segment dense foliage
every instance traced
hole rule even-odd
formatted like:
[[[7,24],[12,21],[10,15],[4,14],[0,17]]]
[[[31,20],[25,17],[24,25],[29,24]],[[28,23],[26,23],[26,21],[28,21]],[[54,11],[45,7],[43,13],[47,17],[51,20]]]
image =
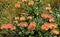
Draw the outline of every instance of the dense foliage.
[[[60,1],[59,0],[55,1],[57,0],[0,0],[0,37],[60,37],[60,2],[59,4]]]

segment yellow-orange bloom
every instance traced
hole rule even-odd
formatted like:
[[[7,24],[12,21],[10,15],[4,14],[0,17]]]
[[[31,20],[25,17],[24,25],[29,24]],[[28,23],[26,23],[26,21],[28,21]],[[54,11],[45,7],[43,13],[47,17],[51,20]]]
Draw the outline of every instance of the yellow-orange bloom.
[[[49,22],[54,22],[54,18],[50,18],[52,19],[49,19]]]
[[[27,19],[30,20],[32,19],[32,16],[28,16]]]
[[[22,23],[18,24],[18,26],[25,27],[29,26],[28,25],[28,23],[26,22],[20,22]]]
[[[59,31],[55,29],[51,30],[51,33],[54,34],[58,35],[59,33]]]
[[[20,3],[16,3],[15,6],[15,8],[20,8],[21,7]]]
[[[20,19],[20,21],[25,21],[27,19],[23,16],[21,16]]]
[[[50,24],[50,29],[54,29],[58,27],[58,25],[56,24]]]
[[[29,1],[28,5],[30,6],[34,5],[34,1]]]

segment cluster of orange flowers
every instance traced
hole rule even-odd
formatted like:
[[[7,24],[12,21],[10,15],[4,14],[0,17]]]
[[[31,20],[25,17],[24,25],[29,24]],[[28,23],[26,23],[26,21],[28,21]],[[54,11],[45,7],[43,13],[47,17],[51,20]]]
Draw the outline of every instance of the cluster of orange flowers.
[[[12,23],[7,23],[9,24],[5,24],[1,25],[0,29],[7,29],[16,30],[16,29],[15,25],[14,27]]]
[[[36,23],[35,22],[31,22],[29,25],[29,26],[28,25],[27,22],[20,22],[22,23],[18,24],[18,26],[25,27],[26,27],[28,26],[28,31],[29,30],[34,30],[36,26]],[[25,21],[26,19],[24,16],[19,17],[21,18],[17,17],[15,17],[15,20]],[[34,1],[29,1],[28,4],[29,6],[33,6],[34,5]],[[15,8],[20,8],[22,6],[18,3],[16,3],[15,6]],[[27,19],[29,20],[33,19],[32,18],[32,16],[28,16]],[[26,2],[28,0],[22,0],[22,2]]]
[[[22,16],[19,18],[18,16],[16,17],[15,18],[16,22],[17,20],[24,21],[26,20],[26,17]]]
[[[22,22],[18,24],[18,26],[25,27],[29,26],[28,25],[28,23],[26,22]]]
[[[46,13],[42,13],[44,14],[41,14],[41,17],[45,19],[47,19],[48,17],[49,21],[50,22],[54,22],[54,17],[53,19],[52,15]]]
[[[55,29],[59,26],[57,24],[53,23],[51,23],[45,22],[41,27],[42,30],[47,30],[51,29],[51,33],[55,34],[59,34],[59,31]],[[48,17],[49,21],[50,22],[54,22],[54,18],[49,14],[43,13],[41,16],[42,18],[47,19]],[[52,8],[46,8],[50,10]]]
[[[29,6],[33,6],[34,5],[34,1],[29,1],[28,4]],[[16,3],[15,6],[15,8],[20,8],[21,6],[21,4],[20,3]],[[26,2],[28,0],[22,0],[22,2]]]
[[[54,34],[59,34],[59,31],[55,29],[59,26],[56,24],[45,22],[41,27],[42,30],[47,30],[51,29],[51,32]],[[33,31],[31,30],[35,30],[36,26],[36,23],[35,22],[31,22],[28,26],[28,23],[26,22],[21,22],[17,25],[23,27],[27,27],[27,29]],[[1,29],[7,29],[16,30],[16,28],[17,27],[13,26],[13,24],[9,23],[10,24],[5,24],[1,26]],[[53,19],[52,15],[44,13],[41,15],[42,18],[47,19],[48,17],[49,21],[50,22],[54,22],[54,17]],[[24,16],[19,17],[21,18],[17,17],[15,17],[16,22],[17,21],[20,20],[21,21],[25,21],[26,19]],[[34,1],[29,1],[28,4],[29,6],[33,6],[34,5]],[[15,8],[20,8],[21,6],[21,4],[20,3],[16,3],[15,6]],[[32,18],[32,16],[28,16],[27,19],[29,20],[33,19]],[[46,10],[51,10],[51,7],[46,7]],[[26,2],[28,0],[22,0],[22,2]]]
[[[31,22],[29,25],[29,27],[28,25],[28,23],[26,22],[21,22],[16,26],[24,27],[28,27],[27,29],[33,31],[35,29],[36,25],[36,23],[35,22]],[[0,29],[3,29],[1,30],[5,29],[16,30],[16,28],[13,24],[9,23],[7,24],[5,24],[1,25]]]
[[[35,29],[36,25],[36,23],[35,22],[31,22],[28,26],[28,23],[26,21],[25,23],[26,17],[22,16],[19,18],[20,17],[15,17],[16,22],[17,21],[20,20],[22,22],[18,23],[17,27],[18,26],[23,27],[29,27],[27,29],[32,31],[33,30]],[[32,16],[28,16],[27,19],[27,20],[31,20],[32,18]]]
[[[45,22],[41,27],[43,30],[54,29],[58,27],[57,24],[56,24]]]
[[[27,18],[25,16],[21,16],[19,19],[18,15],[16,18],[15,16],[15,20],[25,21],[27,19],[27,20],[31,20],[32,18],[32,16],[28,16]]]
[[[59,34],[59,31],[55,29],[59,26],[56,24],[45,22],[41,27],[42,30],[47,30],[51,29],[51,32],[54,34]]]
[[[33,31],[35,28],[36,27],[36,23],[35,22],[31,22],[28,26],[28,23],[26,22],[20,22],[22,23],[18,24],[18,26],[23,27],[27,27],[28,30]]]

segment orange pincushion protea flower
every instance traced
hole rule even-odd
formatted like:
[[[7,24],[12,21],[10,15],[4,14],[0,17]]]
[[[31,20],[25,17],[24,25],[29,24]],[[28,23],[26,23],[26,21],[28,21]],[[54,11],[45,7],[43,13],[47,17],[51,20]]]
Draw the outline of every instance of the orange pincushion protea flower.
[[[34,31],[33,30],[35,29],[36,25],[36,23],[35,22],[31,22],[29,26],[28,25],[28,30]]]
[[[8,28],[12,28],[13,26],[14,25],[9,23],[6,25]]]
[[[32,19],[32,16],[28,16],[27,19],[30,20]]]
[[[59,33],[59,31],[55,29],[51,30],[51,33],[54,34],[58,35]]]
[[[22,0],[22,2],[26,2],[26,0]]]
[[[40,16],[45,19],[48,18],[49,18],[49,19],[53,17],[49,14],[44,13]]]
[[[7,24],[5,24],[1,26],[1,29],[12,29],[14,27],[13,24],[9,23]]]
[[[0,28],[3,29],[7,29],[9,27],[6,27],[6,24],[3,24],[3,26],[2,24]]]
[[[49,22],[54,22],[54,18],[50,18],[52,19],[49,19]]]
[[[15,6],[15,8],[20,8],[21,4],[20,6],[20,3],[16,3]]]
[[[56,24],[50,24],[50,29],[54,29],[58,27],[58,25]]]
[[[27,4],[30,6],[34,5],[34,1],[31,1]]]
[[[28,25],[28,23],[26,22],[20,22],[22,23],[18,24],[18,26],[25,27],[29,26]]]
[[[27,19],[23,16],[21,16],[20,19],[20,21],[25,21]]]
[[[44,23],[41,27],[42,30],[48,30],[50,25],[48,24],[50,23],[45,22],[47,23]]]

